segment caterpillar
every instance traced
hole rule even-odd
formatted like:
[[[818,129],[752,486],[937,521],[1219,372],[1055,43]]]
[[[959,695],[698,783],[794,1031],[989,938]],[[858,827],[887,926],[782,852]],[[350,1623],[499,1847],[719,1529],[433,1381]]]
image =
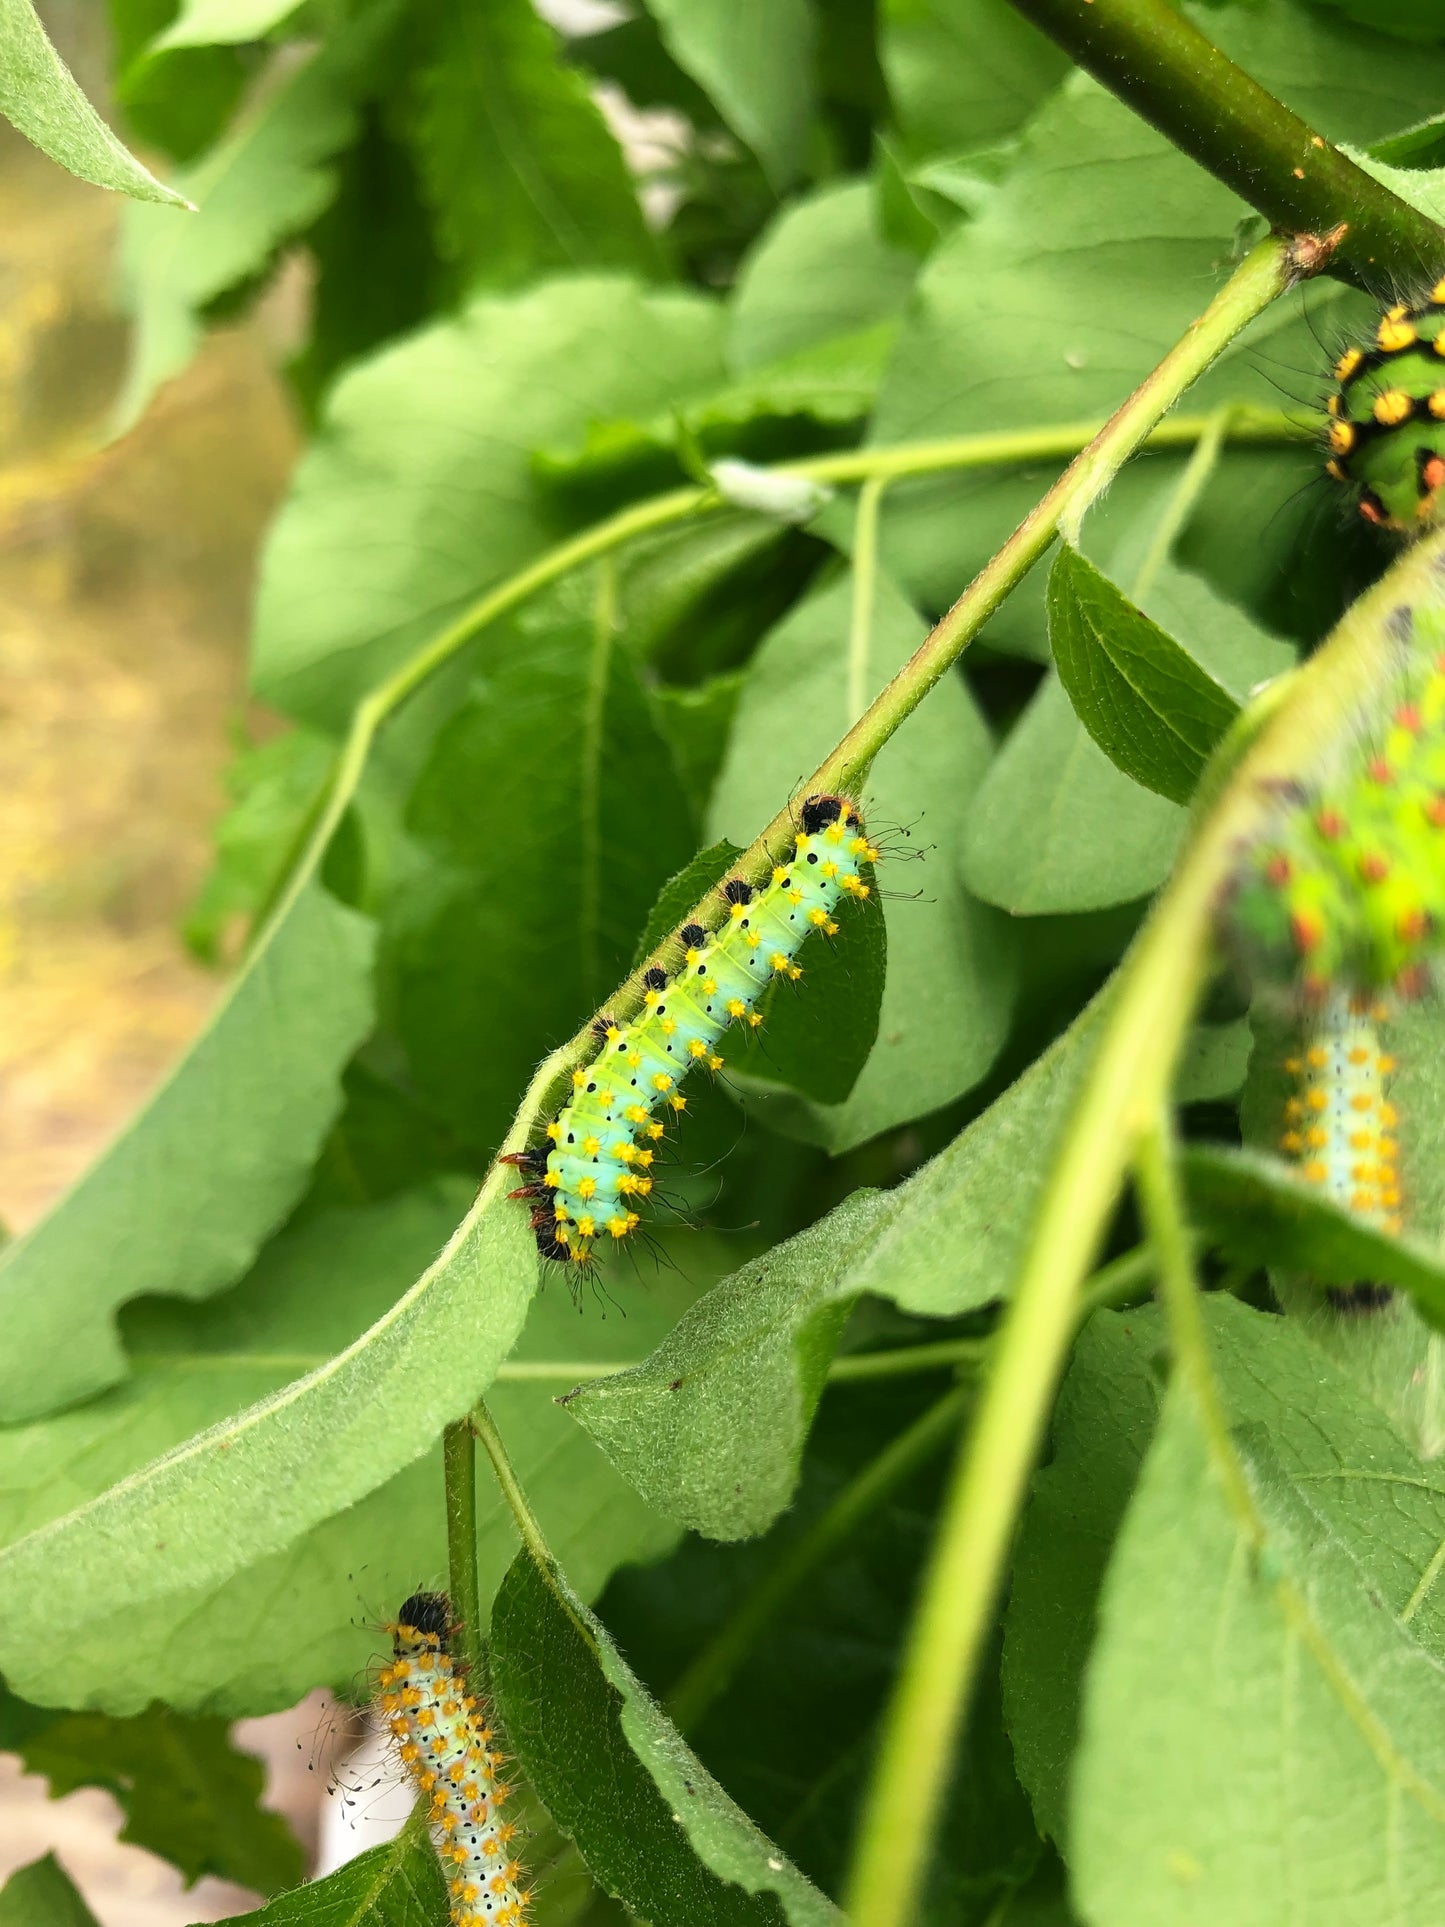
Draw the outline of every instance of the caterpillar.
[[[419,1592],[408,1598],[389,1627],[394,1658],[379,1674],[380,1707],[407,1773],[429,1805],[429,1819],[448,1887],[450,1919],[454,1927],[517,1927],[526,1919],[529,1896],[520,1885],[521,1866],[510,1850],[519,1828],[500,1817],[511,1787],[498,1776],[505,1758],[492,1745],[495,1737],[476,1698],[467,1693],[464,1672],[449,1650],[452,1624],[449,1601],[444,1594]]]
[[[531,1180],[512,1195],[530,1201],[538,1251],[544,1260],[586,1265],[600,1240],[622,1241],[641,1221],[635,1205],[651,1193],[656,1142],[664,1136],[664,1115],[680,1115],[687,1106],[680,1087],[695,1064],[716,1072],[724,1063],[716,1045],[730,1025],[759,1026],[757,1000],[773,978],[796,982],[803,974],[795,955],[811,931],[837,935],[834,911],[845,896],[864,901],[871,893],[863,872],[878,859],[856,806],[846,797],[819,794],[803,801],[793,850],[761,890],[734,876],[719,887],[726,915],[715,935],[693,922],[677,933],[684,959],[672,974],[656,966],[645,974],[643,1011],[628,1024],[601,1019],[596,1027],[599,1048],[589,1065],[574,1071],[572,1098],[546,1128],[547,1143],[509,1157]]]
[[[1396,1066],[1382,1044],[1378,1027],[1388,1013],[1383,1005],[1337,990],[1329,995],[1308,1029],[1303,1050],[1285,1061],[1285,1069],[1299,1082],[1298,1092],[1287,1101],[1281,1148],[1297,1161],[1301,1176],[1337,1204],[1372,1225],[1392,1234],[1401,1228],[1396,1111],[1386,1096],[1386,1082]]]
[[[1244,855],[1231,887],[1234,931],[1250,952],[1255,971],[1279,982],[1298,983],[1307,1003],[1319,1004],[1337,984],[1363,991],[1391,987],[1404,998],[1420,996],[1428,986],[1430,960],[1445,934],[1445,599],[1420,604],[1395,616],[1403,649],[1399,683],[1381,721],[1363,728],[1341,758],[1347,764],[1329,793],[1298,784],[1282,796],[1271,823]]]
[[[1396,304],[1383,313],[1370,346],[1349,346],[1334,367],[1337,390],[1327,398],[1329,455],[1325,469],[1335,480],[1357,487],[1359,511],[1369,523],[1412,534],[1438,519],[1445,476],[1445,280],[1441,280],[1421,304]]]

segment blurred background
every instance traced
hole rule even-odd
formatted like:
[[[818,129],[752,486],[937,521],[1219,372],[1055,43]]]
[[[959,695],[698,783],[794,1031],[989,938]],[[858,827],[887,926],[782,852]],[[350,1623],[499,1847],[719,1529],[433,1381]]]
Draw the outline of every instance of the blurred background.
[[[111,294],[119,198],[75,181],[0,122],[0,1220],[10,1234],[26,1228],[87,1163],[204,1019],[222,980],[189,957],[179,927],[208,864],[210,827],[224,804],[222,774],[236,734],[263,735],[272,724],[244,700],[244,650],[251,578],[259,539],[299,447],[299,431],[275,368],[299,294],[285,286],[244,325],[218,332],[125,439],[107,444],[106,427],[125,362],[125,326]],[[104,1927],[176,1927],[249,1909],[256,1897],[209,1877],[186,1894],[178,1871],[144,1850],[117,1842],[121,1810],[103,1790],[83,1789],[58,1800],[11,1755],[0,1755],[0,1879],[53,1847]],[[312,1849],[331,1733],[325,1707],[311,1702],[294,1713],[243,1723],[237,1740],[268,1762],[270,1795]],[[107,59],[102,9],[76,4],[44,9],[52,34],[93,98],[104,101]]]

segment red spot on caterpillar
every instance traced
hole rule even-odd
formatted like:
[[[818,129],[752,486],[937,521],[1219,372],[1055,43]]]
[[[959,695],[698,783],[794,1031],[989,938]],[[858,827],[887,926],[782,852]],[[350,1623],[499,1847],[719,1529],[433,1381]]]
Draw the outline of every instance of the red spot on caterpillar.
[[[1288,884],[1292,875],[1292,866],[1287,855],[1280,853],[1271,856],[1265,867],[1265,874],[1269,883],[1277,888]]]
[[[1307,955],[1319,945],[1325,933],[1323,918],[1314,910],[1297,910],[1291,915],[1290,925],[1296,947],[1302,955]]]
[[[1385,880],[1390,871],[1389,859],[1379,852],[1369,852],[1360,857],[1359,870],[1362,880],[1368,884],[1377,884]]]
[[[1422,726],[1422,717],[1418,707],[1411,703],[1404,703],[1395,711],[1395,722],[1402,728],[1412,733],[1418,732]]]
[[[1345,833],[1346,825],[1344,819],[1337,810],[1326,807],[1319,810],[1315,820],[1318,833],[1327,840],[1336,840]]]
[[[1424,813],[1429,821],[1437,828],[1445,828],[1445,795],[1437,794],[1428,800],[1424,807]]]
[[[1413,963],[1403,968],[1396,977],[1394,988],[1403,999],[1413,1001],[1423,997],[1430,987],[1430,976],[1428,968],[1424,963]]]
[[[1423,908],[1415,907],[1401,912],[1396,923],[1396,929],[1399,936],[1407,942],[1417,942],[1428,933],[1430,926],[1430,918]]]
[[[1391,785],[1394,780],[1394,774],[1388,761],[1382,757],[1376,757],[1371,759],[1367,767],[1367,773],[1372,781],[1382,785]]]

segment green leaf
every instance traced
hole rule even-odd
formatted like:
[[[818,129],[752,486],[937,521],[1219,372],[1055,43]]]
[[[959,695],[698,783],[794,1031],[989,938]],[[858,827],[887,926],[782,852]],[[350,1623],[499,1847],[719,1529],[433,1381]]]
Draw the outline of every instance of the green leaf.
[[[633,955],[632,966],[634,970],[668,934],[677,928],[706,893],[725,878],[742,852],[742,848],[723,839],[697,854],[661,887]]]
[[[886,0],[881,9],[880,51],[899,125],[910,154],[915,157],[969,146],[982,147],[1017,131],[1070,71],[1067,58],[1002,0]]]
[[[721,766],[743,682],[743,674],[739,671],[720,674],[694,689],[662,685],[652,689],[653,713],[659,730],[668,743],[676,769],[696,818],[701,821]]]
[[[668,1706],[691,1743],[757,1824],[827,1893],[841,1890],[877,1738],[877,1724],[891,1686],[958,1425],[957,1398],[945,1398],[947,1373],[940,1372],[830,1386],[809,1440],[797,1496],[768,1536],[744,1546],[717,1546],[690,1536],[660,1565],[619,1571],[599,1608],[616,1643],[648,1686],[668,1705],[695,1658],[717,1652],[736,1620],[785,1574],[796,1582],[720,1685],[706,1711]],[[990,1654],[956,1764],[918,1927],[985,1927],[994,1908],[1028,1876],[1041,1848],[1003,1733],[995,1656]],[[813,1536],[837,1503],[847,1504],[917,1427],[928,1427],[942,1404],[949,1423],[932,1426],[931,1457],[875,1497],[823,1554]],[[846,1653],[846,1689],[840,1692],[840,1654]]]
[[[226,1418],[0,1553],[0,1670],[29,1698],[68,1697],[84,1679],[91,1699],[123,1712],[123,1688],[108,1668],[92,1668],[84,1643],[113,1641],[117,1620],[129,1619],[139,1659],[143,1608],[158,1618],[293,1544],[304,1534],[375,1490],[433,1446],[444,1424],[464,1413],[487,1386],[518,1335],[536,1279],[537,1255],[524,1212],[506,1200],[511,1174],[495,1169],[445,1249],[402,1296],[345,1350],[231,1418]],[[51,1636],[40,1653],[26,1626],[25,1604],[43,1584]]]
[[[714,304],[691,294],[645,294],[622,279],[557,280],[515,298],[487,298],[349,371],[332,391],[321,436],[302,463],[290,499],[275,524],[262,568],[253,671],[259,692],[279,706],[331,726],[345,720],[356,700],[481,592],[554,541],[556,532],[531,473],[531,451],[575,435],[592,416],[651,412],[717,381],[720,317]]]
[[[983,1078],[1006,1034],[1014,986],[1013,956],[1004,924],[971,900],[954,878],[973,796],[992,750],[987,728],[960,678],[941,683],[877,759],[863,800],[871,832],[884,838],[879,889],[899,893],[885,899],[888,969],[875,1049],[845,1102],[821,1106],[783,1098],[768,1107],[767,1120],[837,1153],[949,1102]],[[711,830],[744,842],[756,834],[804,773],[825,755],[854,717],[849,703],[875,694],[922,638],[924,624],[887,579],[879,579],[864,663],[849,667],[852,582],[841,574],[808,597],[763,640],[750,666],[710,813]],[[914,879],[902,861],[890,864],[890,846],[901,856],[914,825],[923,848],[916,897],[908,891]]]
[[[335,749],[327,739],[305,730],[292,730],[257,745],[246,745],[235,755],[224,776],[232,805],[214,828],[215,860],[184,926],[187,943],[206,962],[217,963],[237,925],[251,922],[282,879],[308,816],[329,777]]]
[[[1240,709],[1227,690],[1066,540],[1059,548],[1048,580],[1049,641],[1058,675],[1076,714],[1117,768],[1147,788],[1179,804],[1189,800],[1208,757]]]
[[[288,48],[257,97],[212,151],[188,168],[180,178],[199,211],[184,224],[149,209],[130,210],[123,230],[121,275],[125,298],[135,322],[130,362],[116,413],[117,432],[133,425],[158,387],[187,365],[201,339],[205,304],[263,272],[280,245],[315,221],[337,188],[336,157],[357,132],[359,94],[396,15],[398,0],[374,0],[325,45],[296,60]]]
[[[222,1922],[219,1927],[435,1927],[447,1912],[447,1892],[437,1856],[429,1841],[407,1830],[395,1839],[363,1853],[324,1878],[275,1899],[260,1910]]]
[[[1175,1075],[1174,1095],[1176,1103],[1185,1104],[1235,1097],[1244,1083],[1250,1057],[1251,1041],[1248,1023],[1244,1018],[1223,1023],[1196,1025],[1186,1040]]]
[[[468,1142],[490,1149],[504,1131],[539,1054],[580,1026],[627,971],[637,938],[662,883],[696,848],[688,805],[607,605],[598,609],[589,576],[524,613],[516,625],[491,637],[485,677],[439,735],[408,806],[408,829],[434,862],[395,906],[392,968],[396,1026],[424,1095]],[[525,1013],[525,1021],[497,1022],[508,1013]]]
[[[597,1883],[640,1918],[710,1927],[786,1921],[793,1927],[827,1927],[842,1920],[835,1907],[788,1862],[717,1784],[633,1674],[598,1620],[586,1609],[556,1565],[542,1566],[524,1549],[504,1580],[493,1609],[490,1665],[498,1712],[524,1772],[556,1823],[573,1838]]]
[[[239,43],[261,40],[297,10],[299,0],[184,0],[175,19],[154,41],[155,51],[177,48]]]
[[[1071,1827],[1073,1890],[1085,1917],[1125,1927],[1219,1920],[1257,1927],[1294,1915],[1329,1924],[1388,1918],[1406,1927],[1434,1922],[1445,1865],[1445,1686],[1438,1664],[1397,1621],[1315,1508],[1312,1489],[1293,1486],[1266,1436],[1241,1445],[1251,1504],[1268,1538],[1259,1552],[1226,1502],[1224,1483],[1192,1404],[1178,1394],[1168,1402],[1108,1572],[1088,1677]]]
[[[46,1776],[54,1799],[82,1786],[101,1786],[116,1797],[127,1817],[119,1839],[152,1851],[178,1868],[189,1885],[209,1873],[268,1896],[298,1884],[304,1872],[302,1848],[282,1816],[258,1806],[266,1777],[260,1760],[231,1746],[226,1722],[216,1718],[187,1718],[158,1703],[134,1719],[114,1720],[98,1714],[67,1714],[48,1722],[18,1747],[28,1771]]]
[[[51,1853],[13,1872],[0,1890],[0,1927],[98,1927],[95,1918],[76,1889]]]
[[[647,227],[622,153],[581,75],[562,58],[557,34],[526,0],[492,0],[483,8],[458,0],[441,0],[434,50],[417,79],[417,109],[408,126],[421,177],[431,202],[442,253],[458,265],[469,285],[510,286],[555,269],[617,268],[656,272],[661,265],[658,247]]]
[[[828,185],[786,205],[742,263],[730,303],[728,355],[735,371],[754,370],[835,337],[873,326],[900,314],[916,274],[915,258],[887,244],[877,231],[873,191],[866,180]]]
[[[1180,807],[1131,781],[1086,732],[1055,677],[1047,677],[998,754],[975,800],[963,847],[962,876],[975,894],[1018,915],[1084,911],[1132,900],[1151,891],[1169,872],[1186,820]],[[1176,567],[1160,569],[1145,598],[1148,608],[1191,640],[1191,652],[1226,692],[1243,695],[1256,682],[1289,666],[1290,648],[1262,632],[1237,608]]]
[[[1111,762],[1080,724],[1058,679],[1050,673],[1003,744],[977,796],[964,835],[961,874],[971,892],[1017,916],[1092,910],[1132,900],[1151,892],[1169,871],[1183,835],[1184,819],[1179,807],[1138,787]]]
[[[788,1502],[824,1379],[850,1306],[866,1291],[922,1316],[949,1317],[1007,1295],[1025,1245],[1054,1142],[1092,1058],[1104,1006],[1100,999],[946,1150],[891,1193],[858,1191],[814,1226],[728,1277],[697,1301],[643,1365],[582,1386],[565,1400],[568,1410],[651,1505],[709,1537],[734,1540],[764,1532]]]
[[[816,23],[809,0],[645,0],[667,48],[680,67],[702,87],[726,123],[754,151],[775,190],[789,186],[804,172],[814,108]]]
[[[293,1704],[319,1682],[346,1698],[364,1690],[379,1619],[447,1560],[438,1433],[444,1412],[489,1370],[500,1322],[517,1319],[537,1266],[522,1205],[499,1201],[491,1240],[517,1243],[516,1269],[474,1286],[460,1275],[483,1238],[479,1230],[399,1308],[393,1308],[463,1214],[472,1186],[455,1178],[363,1210],[321,1212],[277,1240],[238,1290],[200,1309],[148,1301],[124,1316],[133,1376],[114,1392],[58,1419],[0,1432],[0,1536],[20,1562],[52,1545],[45,1595],[58,1629],[55,1641],[20,1640],[21,1621],[5,1609],[23,1652],[4,1658],[12,1683],[31,1698],[133,1713],[161,1694],[172,1706],[242,1716]],[[662,1338],[690,1292],[659,1279],[628,1305],[628,1317],[579,1316],[565,1289],[542,1292],[488,1400],[547,1529],[588,1596],[600,1589],[620,1559],[657,1557],[676,1532],[638,1499],[553,1401],[579,1379],[637,1357]],[[175,1502],[186,1570],[173,1550],[158,1558],[151,1538],[127,1541],[116,1563],[86,1533],[154,1501],[158,1481],[176,1492],[178,1462],[191,1468],[190,1503]],[[367,1441],[355,1463],[342,1465],[312,1428],[325,1374],[361,1390],[346,1422]],[[483,1482],[477,1511],[481,1587],[488,1600],[516,1549],[501,1495]],[[441,1380],[412,1379],[387,1330],[410,1317],[426,1370],[434,1347],[447,1353]],[[255,1457],[269,1480],[250,1493],[232,1486],[231,1470],[260,1429],[285,1468]],[[89,1617],[90,1573],[137,1598],[116,1614],[103,1599]],[[227,1546],[238,1507],[249,1508],[246,1540]],[[280,1514],[273,1531],[254,1515],[272,1507]]]
[[[83,180],[179,211],[188,207],[185,197],[162,184],[128,151],[96,113],[52,45],[30,0],[0,0],[0,111],[25,136],[53,160]]]
[[[313,879],[301,883],[188,1053],[101,1157],[35,1228],[0,1251],[0,1314],[8,1336],[0,1361],[0,1415],[10,1422],[58,1408],[116,1383],[127,1369],[114,1328],[115,1309],[143,1293],[204,1298],[236,1280],[299,1195],[322,1140],[339,1108],[341,1068],[372,1025],[370,921],[341,906]]]
[[[920,278],[870,432],[877,443],[1106,418],[1189,325],[1218,279],[1244,206],[1095,84],[1075,75],[1044,104],[1024,131],[1017,160],[977,214],[941,241]],[[1306,507],[1284,513],[1287,498],[1318,472],[1315,455],[1229,451],[1191,521],[1182,549],[1222,590],[1295,634],[1317,635],[1350,594],[1358,550]],[[1270,3],[1212,9],[1207,30],[1257,79],[1331,137],[1365,141],[1439,105],[1445,62],[1437,51],[1377,45],[1366,63],[1358,36],[1336,31],[1299,6]],[[1032,505],[1049,475],[1036,469],[918,482],[888,491],[882,556],[905,590],[925,608],[944,608]],[[1317,369],[1321,354],[1298,307],[1283,303],[1195,388],[1191,410],[1238,398],[1277,408],[1279,369]],[[987,641],[1019,653],[1039,654],[1043,581],[1039,572],[987,628]],[[1103,514],[1158,513],[1178,477],[1182,458],[1148,457]],[[1314,329],[1371,325],[1362,303],[1320,292],[1308,318]],[[1308,521],[1318,520],[1317,565],[1305,578],[1295,559]],[[956,149],[972,137],[968,124],[947,122],[939,130]],[[934,69],[943,79],[980,70],[940,60]]]
[[[1015,1558],[1006,1627],[1005,1712],[1019,1770],[1044,1831],[1063,1838],[1083,1685],[1094,1640],[1097,1594],[1157,1418],[1165,1335],[1160,1313],[1148,1307],[1125,1313],[1097,1313],[1081,1336],[1057,1406],[1048,1462],[1035,1479]],[[1224,1296],[1210,1294],[1202,1303],[1229,1416],[1242,1439],[1268,1438],[1297,1491],[1382,1597],[1385,1609],[1437,1660],[1445,1654],[1445,1594],[1435,1583],[1438,1548],[1445,1536],[1445,1477],[1437,1465],[1422,1463],[1341,1362],[1332,1362],[1295,1321],[1253,1311]],[[1183,1512],[1160,1544],[1178,1549],[1193,1538],[1195,1519]],[[1141,1612],[1135,1631],[1165,1624],[1161,1602]],[[1187,1745],[1163,1749],[1156,1761],[1193,1757]],[[1255,1717],[1269,1717],[1268,1699],[1261,1697]]]
[[[850,1283],[859,1253],[868,1249],[886,1204],[877,1192],[855,1192],[827,1218],[730,1276],[699,1300],[642,1365],[584,1385],[567,1395],[566,1408],[644,1498],[679,1522],[720,1540],[750,1537],[766,1529],[785,1507],[796,1483],[801,1453],[847,1311],[857,1291]]]
[[[1436,1324],[1445,1324],[1445,1261],[1437,1249],[1416,1239],[1392,1237],[1369,1226],[1347,1208],[1332,1204],[1281,1160],[1254,1151],[1198,1146],[1185,1153],[1184,1170],[1191,1210],[1217,1247],[1250,1263],[1281,1265],[1309,1273],[1321,1283],[1347,1284],[1363,1278],[1405,1289]]]

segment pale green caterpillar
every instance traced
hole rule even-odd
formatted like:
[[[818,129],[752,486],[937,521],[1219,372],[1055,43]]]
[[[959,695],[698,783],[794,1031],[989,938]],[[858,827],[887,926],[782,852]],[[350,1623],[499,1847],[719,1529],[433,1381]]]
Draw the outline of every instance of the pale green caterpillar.
[[[871,891],[863,873],[877,858],[855,805],[844,797],[816,794],[802,803],[794,849],[760,890],[735,877],[720,887],[727,917],[715,935],[692,923],[678,933],[685,957],[671,975],[657,967],[646,973],[643,1011],[627,1025],[602,1020],[598,1027],[600,1048],[591,1063],[573,1073],[573,1097],[547,1129],[549,1144],[511,1157],[532,1179],[513,1196],[529,1198],[539,1251],[546,1260],[585,1265],[599,1240],[621,1242],[640,1222],[635,1205],[651,1192],[655,1144],[664,1134],[663,1116],[686,1109],[680,1087],[695,1064],[719,1070],[718,1041],[732,1024],[755,1027],[762,1021],[755,1007],[767,983],[778,977],[795,981],[803,974],[795,956],[809,933],[837,934],[834,912],[843,897],[866,899]]]

